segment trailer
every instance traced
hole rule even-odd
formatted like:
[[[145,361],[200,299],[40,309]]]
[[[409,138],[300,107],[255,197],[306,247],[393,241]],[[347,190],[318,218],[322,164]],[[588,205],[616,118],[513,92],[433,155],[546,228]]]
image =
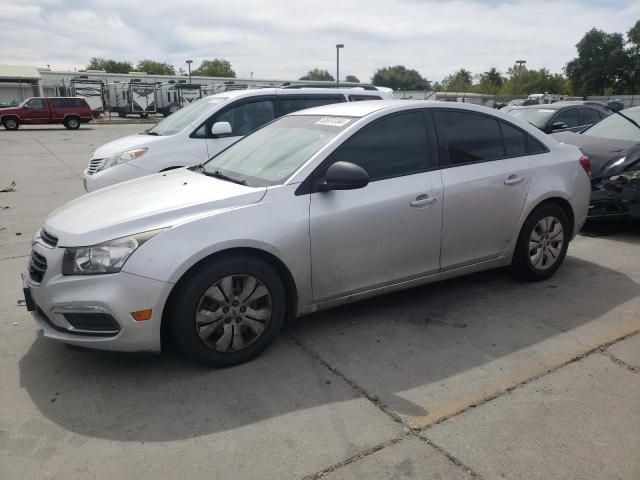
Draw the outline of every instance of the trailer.
[[[121,83],[116,81],[108,85],[108,102],[109,110],[116,113],[121,117],[125,117],[129,114],[133,114],[138,115],[142,118],[146,118],[150,113],[156,113],[156,84],[143,82],[136,79],[126,83]]]
[[[156,111],[166,117],[167,116],[176,111],[181,107],[179,99],[179,90],[176,88],[175,81],[170,81],[167,83],[160,83],[156,84],[155,99]]]
[[[188,83],[182,80],[175,84],[178,91],[178,95],[179,107],[181,108],[192,103],[197,100],[203,97],[202,84]]]
[[[74,96],[83,97],[91,108],[93,117],[95,118],[104,113],[105,107],[103,88],[104,84],[102,80],[90,79],[86,76],[79,76],[77,77],[73,77],[70,81],[70,90],[69,95]]]

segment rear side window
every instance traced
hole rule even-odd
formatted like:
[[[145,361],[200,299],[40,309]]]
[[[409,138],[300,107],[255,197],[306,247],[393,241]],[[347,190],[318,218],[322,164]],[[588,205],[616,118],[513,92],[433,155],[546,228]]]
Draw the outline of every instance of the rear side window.
[[[284,115],[304,109],[330,104],[344,102],[344,96],[335,96],[302,97],[290,96],[283,96],[279,98],[281,114]]]
[[[453,165],[484,161],[505,157],[502,138],[498,120],[487,116],[472,113],[452,111],[437,111],[436,115],[438,119],[438,127],[439,133],[444,139],[449,158],[448,163]]]
[[[378,96],[372,95],[349,95],[349,101],[358,101],[377,100],[381,100],[382,98]]]
[[[81,98],[55,98],[50,100],[53,107],[60,108],[85,107],[87,105],[85,100]]]
[[[500,122],[503,137],[505,153],[506,156],[520,156],[526,154],[526,134],[522,131],[504,122]]]
[[[580,112],[581,118],[581,125],[590,125],[597,122],[601,119],[601,115],[597,110],[589,108],[582,108]]]
[[[379,120],[368,126],[341,145],[331,156],[327,166],[338,161],[344,161],[354,163],[364,168],[368,173],[372,181],[387,178],[397,177],[425,171],[427,166],[427,142],[425,120],[422,112],[417,111],[398,114]]]
[[[546,153],[548,150],[543,144],[529,135],[527,135],[527,154],[539,154]]]

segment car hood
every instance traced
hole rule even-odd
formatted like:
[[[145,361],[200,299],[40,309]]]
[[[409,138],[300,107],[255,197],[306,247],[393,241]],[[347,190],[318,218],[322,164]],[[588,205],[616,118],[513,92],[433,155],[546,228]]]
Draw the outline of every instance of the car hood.
[[[593,178],[607,177],[618,174],[640,157],[640,143],[635,141],[611,139],[604,138],[570,132],[561,132],[549,135],[556,140],[556,141],[577,146],[584,154],[590,158]]]
[[[0,110],[0,116],[6,114],[13,113],[17,113],[20,109],[16,107],[1,107]]]
[[[107,158],[116,154],[139,148],[148,148],[153,145],[164,140],[169,137],[163,136],[159,136],[140,134],[133,134],[110,142],[101,146],[92,154],[91,159],[96,159]]]
[[[59,237],[59,246],[86,246],[137,233],[171,226],[221,210],[240,207],[259,202],[266,194],[266,187],[250,187],[210,177],[182,168],[125,182],[90,193],[72,201],[54,211],[46,220],[44,228],[50,233]]]

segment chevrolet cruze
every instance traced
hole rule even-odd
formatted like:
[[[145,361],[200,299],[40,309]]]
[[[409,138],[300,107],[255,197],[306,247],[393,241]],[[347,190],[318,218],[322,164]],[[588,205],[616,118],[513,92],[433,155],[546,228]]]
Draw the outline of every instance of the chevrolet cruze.
[[[590,193],[589,162],[576,147],[559,144],[529,124],[497,111],[471,105],[416,101],[374,101],[330,105],[302,111],[274,120],[201,165],[164,172],[109,187],[76,199],[53,212],[35,237],[24,284],[26,304],[47,337],[78,346],[124,351],[160,351],[162,332],[172,335],[185,354],[212,366],[230,366],[257,356],[274,338],[286,319],[379,294],[486,269],[510,265],[517,275],[527,280],[544,280],[562,265],[569,243],[586,219]]]

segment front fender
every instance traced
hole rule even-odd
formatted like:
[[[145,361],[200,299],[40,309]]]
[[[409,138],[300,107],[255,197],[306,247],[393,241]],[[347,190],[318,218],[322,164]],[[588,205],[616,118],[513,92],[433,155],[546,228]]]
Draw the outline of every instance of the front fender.
[[[176,283],[192,267],[213,254],[235,248],[249,248],[263,251],[279,259],[290,271],[297,289],[299,309],[311,302],[309,219],[309,196],[294,196],[296,184],[269,188],[263,200],[255,204],[213,212],[175,226],[148,241],[134,253],[124,266],[123,271],[165,282]]]

